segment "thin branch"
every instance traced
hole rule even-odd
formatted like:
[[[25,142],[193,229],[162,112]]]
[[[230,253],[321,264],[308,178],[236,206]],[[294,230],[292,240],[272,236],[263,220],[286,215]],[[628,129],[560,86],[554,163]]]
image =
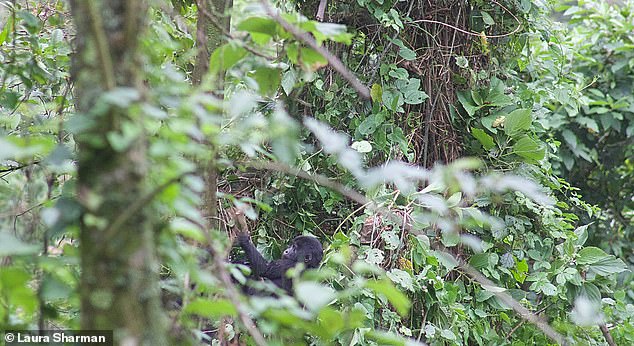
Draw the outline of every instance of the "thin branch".
[[[337,71],[357,92],[361,96],[366,99],[370,99],[370,93],[368,88],[348,69],[344,65],[339,58],[338,58],[325,48],[317,44],[316,40],[311,35],[288,22],[284,19],[272,8],[267,0],[260,0],[260,2],[269,16],[281,25],[284,29],[290,33],[298,40],[300,40],[319,53],[325,58],[335,71]]]
[[[512,328],[505,338],[507,340],[511,337],[513,333],[523,325],[525,324],[526,320],[524,319],[522,319],[516,326]],[[546,309],[552,305],[552,303],[548,304],[539,310],[534,313],[537,315],[538,315],[545,311]]]
[[[310,174],[298,168],[296,168],[280,163],[265,161],[252,161],[243,163],[248,167],[261,170],[265,170],[288,174],[302,178],[306,180],[312,181],[322,186],[329,188],[338,192],[345,196],[349,199],[366,206],[371,209],[375,209],[376,207],[375,203],[367,199],[366,197],[355,190],[348,187],[323,175],[317,174]]]
[[[223,35],[232,40],[236,42],[243,48],[254,55],[259,56],[267,60],[273,61],[277,59],[276,57],[268,55],[257,50],[242,42],[243,40],[236,39],[235,36],[230,33],[227,28],[218,23],[217,18],[204,7],[198,7],[199,13],[202,13],[210,22],[214,26],[221,31]]]
[[[267,344],[266,340],[253,321],[249,316],[248,312],[240,300],[240,295],[231,279],[230,275],[225,267],[225,256],[221,255],[215,248],[209,229],[197,223],[201,229],[205,230],[204,235],[208,244],[213,262],[221,281],[225,287],[226,295],[236,309],[242,323],[258,346],[266,346]]]
[[[505,37],[510,36],[520,31],[522,26],[521,22],[512,12],[495,0],[490,0],[494,3],[501,7],[505,12],[509,13],[518,24],[518,26],[512,31],[508,33],[496,35],[486,35],[485,33],[481,33],[473,32],[462,29],[450,24],[443,22],[434,20],[422,19],[406,22],[403,24],[411,24],[424,22],[425,23],[429,23],[436,24],[448,27],[454,30],[471,36],[491,38],[501,38]]]
[[[617,346],[612,337],[606,325],[605,324],[601,324],[599,327],[605,339],[609,346]]]
[[[30,166],[33,165],[39,164],[39,161],[33,161],[33,162],[20,165],[19,166],[11,167],[0,169],[0,173],[11,172],[13,172]]]
[[[258,346],[266,346],[267,342],[251,318],[249,317],[248,312],[244,307],[240,300],[240,297],[231,279],[229,274],[224,266],[225,264],[222,258],[216,254],[216,251],[212,250],[212,257],[221,280],[225,287],[227,296],[235,307],[242,323],[246,328],[248,332],[253,338],[255,342]],[[208,239],[210,247],[212,244],[211,239]]]
[[[373,211],[382,213],[392,218],[400,218],[387,208],[380,207],[360,193],[322,175],[318,174],[311,174],[296,168],[281,163],[257,161],[243,163],[248,167],[290,174],[332,189],[340,193],[346,197],[362,205],[367,205],[367,208]],[[464,263],[457,259],[460,269],[481,285],[486,288],[502,301],[505,304],[509,306],[522,318],[539,328],[543,333],[556,342],[562,345],[568,345],[563,336],[557,332],[546,322],[513,299],[504,289],[499,287],[467,263]],[[413,231],[411,224],[405,224],[409,231]],[[443,250],[432,244],[435,250]]]
[[[108,90],[114,89],[116,85],[114,69],[111,55],[109,49],[109,45],[107,36],[104,30],[101,18],[95,6],[98,6],[98,3],[93,1],[85,2],[87,12],[90,17],[91,28],[95,39],[97,53],[100,64],[102,67],[102,76],[104,83],[105,89]]]
[[[325,13],[325,10],[327,6],[327,0],[320,0],[320,1],[316,15],[316,19],[319,21],[323,21]]]

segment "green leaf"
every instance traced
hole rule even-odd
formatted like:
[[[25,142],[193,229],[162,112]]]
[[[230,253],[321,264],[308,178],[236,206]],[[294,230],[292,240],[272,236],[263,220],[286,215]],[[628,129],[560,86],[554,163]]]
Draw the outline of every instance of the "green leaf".
[[[440,335],[444,338],[450,340],[456,340],[456,336],[452,331],[448,329],[445,329],[441,331]]]
[[[495,23],[495,22],[491,15],[484,11],[481,11],[482,18],[483,22],[489,26],[494,25]]]
[[[398,91],[400,91],[404,95],[404,99],[405,103],[414,105],[415,104],[419,104],[423,102],[428,98],[427,94],[420,90],[420,79],[414,78],[410,78],[405,80],[397,80],[395,84]]]
[[[574,230],[574,232],[577,236],[577,240],[575,241],[575,245],[580,246],[582,246],[586,241],[588,237],[588,233],[587,229],[592,223],[578,227]]]
[[[402,287],[410,291],[414,292],[413,280],[410,274],[405,271],[395,268],[386,273],[386,274],[393,282],[398,284]]]
[[[605,258],[609,257],[609,255],[599,248],[595,247],[586,247],[581,249],[578,254],[577,263],[582,265],[591,264],[595,263]]]
[[[13,25],[13,16],[8,16],[8,17],[3,28],[2,32],[0,32],[0,45],[1,45],[5,42],[7,38],[9,33],[11,32]]]
[[[235,44],[228,43],[216,49],[212,54],[210,58],[209,72],[216,74],[222,71],[226,71],[234,65],[245,56],[246,56],[247,52],[245,49]]]
[[[372,151],[372,146],[369,142],[364,140],[365,141],[356,141],[352,143],[351,148],[359,152],[360,153],[367,153]]]
[[[479,270],[488,267],[489,263],[489,254],[485,253],[477,253],[472,256],[469,260],[469,264],[475,268]]]
[[[342,43],[347,45],[351,44],[354,34],[348,33],[345,25],[334,23],[330,23],[314,21],[310,21],[314,28],[313,30],[309,30],[315,37],[315,38],[319,44],[327,39],[331,40],[335,42]]]
[[[311,48],[299,47],[296,45],[289,45],[287,48],[287,55],[292,62],[300,65],[305,69],[309,71],[315,71],[320,68],[328,64],[327,60],[319,53]]]
[[[550,282],[546,282],[541,288],[541,290],[545,295],[550,296],[554,296],[557,292],[557,287],[551,283]]]
[[[609,255],[609,256],[601,259],[597,261],[589,266],[589,271],[601,276],[607,276],[611,274],[619,273],[627,270],[627,266],[622,260],[615,257],[616,256]]]
[[[544,158],[545,154],[545,149],[541,142],[539,142],[527,136],[524,136],[513,145],[513,152],[518,155],[524,158],[529,162],[536,162]]]
[[[330,287],[313,282],[299,282],[294,287],[295,292],[297,299],[301,302],[310,310],[317,311],[331,302],[335,299],[335,291]]]
[[[281,83],[282,74],[280,69],[276,68],[262,67],[258,67],[253,74],[253,78],[255,79],[259,86],[261,94],[268,95],[274,94],[279,88]]]
[[[472,99],[472,98],[468,92],[458,92],[457,96],[460,103],[468,114],[468,115],[473,116],[477,110],[478,110],[482,107],[481,106],[477,106]]]
[[[251,17],[244,20],[237,25],[237,30],[246,31],[252,34],[255,33],[267,35],[271,37],[276,36],[278,29],[278,24],[274,20],[270,18],[258,17]]]
[[[456,59],[456,65],[461,68],[465,69],[469,67],[469,63],[467,59],[463,56],[458,56],[454,59]]]
[[[372,101],[376,103],[382,101],[382,95],[383,93],[382,88],[380,84],[375,83],[372,86],[370,93]]]
[[[401,47],[399,51],[399,55],[406,60],[411,61],[415,60],[416,58],[416,53],[411,49],[407,47]]]
[[[383,279],[385,280],[371,280],[366,283],[366,287],[379,294],[383,294],[394,307],[401,316],[405,316],[408,312],[410,307],[410,302],[407,296],[401,292],[393,285],[391,281]]]
[[[585,282],[581,287],[578,293],[578,296],[584,296],[589,299],[589,300],[598,303],[602,302],[601,301],[601,295],[600,291],[597,286],[591,283],[590,283]]]
[[[384,119],[382,112],[381,113],[373,114],[365,118],[363,122],[358,126],[357,130],[360,134],[364,135],[368,135],[372,134],[376,131],[377,127],[383,123]]]
[[[237,311],[235,307],[229,300],[225,299],[215,299],[211,300],[200,298],[194,300],[190,303],[184,308],[184,312],[190,314],[195,314],[203,317],[214,318],[218,318],[226,316],[230,316],[234,317],[237,316]]]
[[[488,94],[485,100],[486,105],[490,107],[501,107],[513,104],[513,98],[505,94],[505,86],[503,82],[497,78],[491,78],[490,89],[488,90]]]
[[[531,111],[530,109],[519,109],[512,112],[506,116],[504,124],[504,130],[507,135],[514,137],[524,132],[530,128],[532,122]]]
[[[478,128],[471,128],[471,132],[474,137],[481,143],[485,150],[490,150],[494,148],[495,147],[495,143],[492,136],[491,136],[485,132],[485,131]]]

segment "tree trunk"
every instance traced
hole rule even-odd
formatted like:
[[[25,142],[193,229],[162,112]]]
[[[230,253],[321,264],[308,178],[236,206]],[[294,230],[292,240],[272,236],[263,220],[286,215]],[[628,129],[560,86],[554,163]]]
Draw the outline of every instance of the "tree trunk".
[[[139,73],[140,64],[136,58],[139,34],[145,27],[146,12],[142,0],[70,0],[71,9],[77,32],[77,51],[73,61],[72,74],[75,86],[76,107],[82,130],[74,135],[78,146],[78,198],[84,208],[81,225],[80,244],[82,272],[80,282],[81,316],[81,328],[85,330],[98,329],[114,331],[115,344],[144,345],[167,345],[166,325],[159,297],[158,268],[155,252],[155,236],[152,226],[152,220],[144,211],[142,200],[149,193],[144,182],[148,166],[141,114],[133,111],[124,103],[128,98],[134,102],[141,93]],[[102,101],[105,92],[116,92],[117,105]],[[121,130],[125,128],[138,130],[135,136]]]
[[[224,41],[224,33],[230,32],[230,16],[229,11],[232,6],[233,0],[197,0],[198,10],[196,44],[197,42],[198,51],[196,61],[192,75],[192,80],[195,85],[200,84],[209,67],[209,62],[211,51],[221,46]],[[209,227],[213,229],[219,229],[218,214],[218,200],[217,196],[218,182],[218,169],[215,164],[216,159],[214,146],[210,146],[210,160],[200,164],[201,174],[205,182],[205,189],[203,195],[203,204],[202,211]],[[214,86],[216,90],[222,91],[224,87],[224,73],[216,77]]]

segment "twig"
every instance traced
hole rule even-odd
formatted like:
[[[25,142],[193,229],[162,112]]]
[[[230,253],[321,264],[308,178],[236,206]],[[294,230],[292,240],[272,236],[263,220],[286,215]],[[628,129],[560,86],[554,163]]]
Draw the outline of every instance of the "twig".
[[[523,325],[526,321],[527,320],[523,319],[517,325],[511,329],[505,338],[507,340],[511,337],[513,333]],[[538,315],[545,311],[546,309],[552,305],[552,303],[550,303],[534,313],[537,315]]]
[[[302,178],[306,180],[312,181],[322,186],[327,187],[340,193],[350,199],[362,205],[367,205],[368,208],[374,209],[376,204],[369,200],[363,195],[356,191],[336,181],[331,180],[325,176],[318,174],[310,174],[298,168],[296,168],[280,163],[264,161],[252,161],[250,162],[242,162],[248,167],[261,170],[265,170],[288,174]]]
[[[501,7],[505,12],[509,13],[518,24],[518,25],[512,32],[503,34],[495,35],[487,35],[483,33],[472,32],[462,29],[450,24],[443,22],[434,20],[422,19],[411,21],[403,24],[411,24],[424,22],[425,23],[429,23],[436,24],[448,27],[456,31],[472,36],[491,38],[501,38],[505,37],[510,36],[516,33],[520,30],[522,26],[521,22],[512,12],[495,0],[490,0],[494,3]]]
[[[277,59],[276,57],[265,54],[253,48],[248,45],[243,43],[242,40],[237,39],[223,26],[218,22],[216,17],[205,8],[201,6],[202,7],[198,7],[200,13],[201,13],[208,18],[211,24],[221,31],[223,35],[232,40],[238,43],[243,48],[249,52],[253,54],[261,57],[267,60],[273,61]]]
[[[105,89],[110,90],[116,87],[116,82],[114,78],[115,74],[111,55],[110,54],[107,36],[104,30],[102,20],[95,7],[95,6],[99,6],[97,2],[89,1],[85,3],[87,12],[90,17],[91,28],[95,39],[97,55],[101,66],[102,66],[102,76]]]
[[[212,250],[212,256],[217,270],[221,280],[225,287],[227,296],[235,307],[242,323],[246,328],[248,332],[253,338],[255,342],[258,346],[266,346],[267,343],[263,336],[253,321],[249,316],[248,313],[240,301],[239,295],[228,273],[224,267],[224,261],[220,257],[216,255],[216,251]]]
[[[370,99],[370,93],[368,88],[348,69],[344,65],[339,58],[338,58],[323,47],[319,45],[311,35],[302,31],[297,27],[288,22],[279,15],[270,5],[267,0],[260,0],[260,2],[269,16],[279,23],[283,28],[294,36],[298,40],[302,41],[310,47],[319,53],[325,58],[335,71],[337,71],[357,92],[361,96],[366,99]]]
[[[320,1],[316,15],[316,19],[319,21],[323,21],[326,7],[327,5],[327,0],[320,0]]]
[[[617,346],[612,337],[606,325],[605,324],[601,324],[599,327],[605,339],[609,346]]]
[[[306,172],[281,163],[256,161],[254,162],[246,162],[245,165],[256,169],[261,169],[290,174],[316,183],[334,190],[340,193],[346,197],[362,205],[366,205],[369,210],[381,212],[393,218],[398,219],[398,216],[388,209],[379,207],[373,202],[358,192],[330,179],[325,176],[318,174],[309,174]],[[479,283],[484,287],[491,288],[490,291],[504,303],[509,306],[524,319],[536,326],[546,335],[556,342],[562,345],[568,345],[563,336],[557,332],[546,322],[516,301],[506,292],[467,263],[463,263],[458,259],[456,259],[461,269],[475,281]],[[437,250],[442,250],[436,245],[431,244]],[[411,231],[412,226],[408,224],[406,227]]]
[[[34,162],[23,164],[18,166],[0,169],[0,173],[11,172],[16,171],[29,166],[39,164],[39,161],[32,161]]]

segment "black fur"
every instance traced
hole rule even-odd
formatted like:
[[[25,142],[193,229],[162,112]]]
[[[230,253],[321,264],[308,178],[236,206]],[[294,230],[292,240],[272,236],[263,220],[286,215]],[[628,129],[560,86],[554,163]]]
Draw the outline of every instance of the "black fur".
[[[292,288],[292,280],[286,277],[286,271],[299,263],[304,263],[305,268],[317,268],[323,257],[323,249],[321,244],[317,238],[309,236],[299,236],[294,239],[289,247],[284,252],[281,259],[276,260],[269,262],[261,255],[246,233],[238,234],[238,243],[245,253],[248,264],[251,270],[251,275],[253,279],[267,279],[273,282],[277,286],[283,289],[289,294],[291,294]],[[252,291],[247,290],[246,292],[252,294]]]

